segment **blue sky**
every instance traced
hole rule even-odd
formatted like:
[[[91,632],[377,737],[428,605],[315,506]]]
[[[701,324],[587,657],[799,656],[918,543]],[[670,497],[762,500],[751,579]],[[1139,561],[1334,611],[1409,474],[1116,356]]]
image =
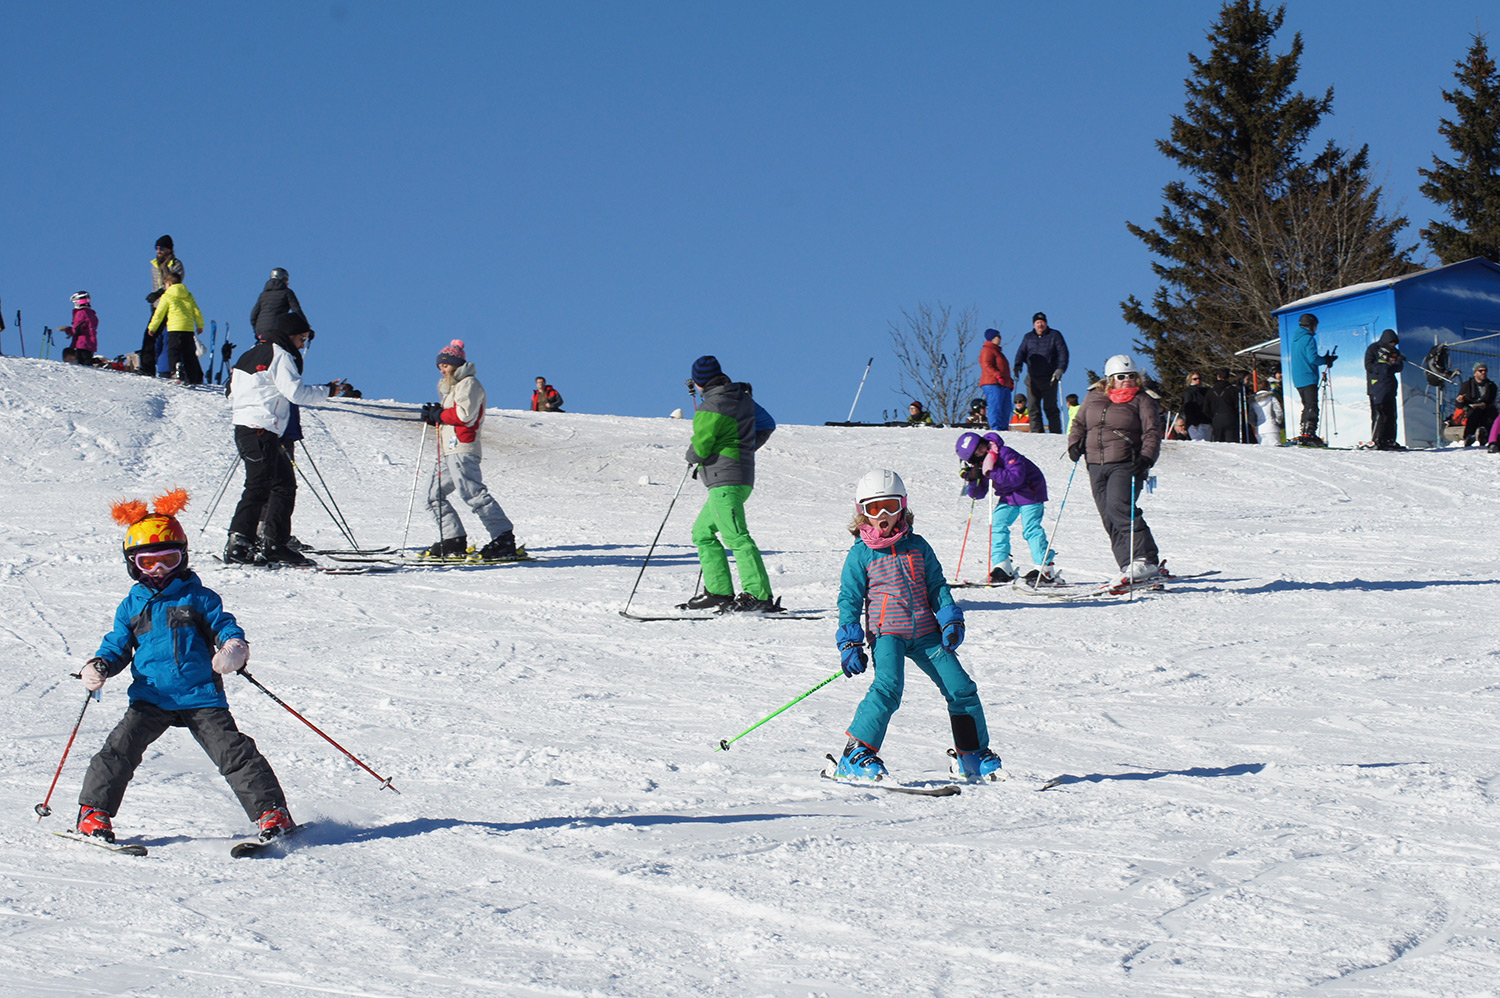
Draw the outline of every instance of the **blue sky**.
[[[5,183],[0,269],[5,352],[16,353],[15,310],[21,310],[32,355],[42,326],[69,322],[69,294],[88,288],[101,317],[101,352],[112,355],[138,346],[155,238],[171,233],[200,306],[243,349],[250,341],[248,314],[271,266],[285,266],[319,336],[308,357],[309,378],[346,377],[369,394],[422,402],[434,394],[436,351],[454,337],[464,339],[494,406],[524,407],[537,373],[555,383],[573,411],[659,416],[686,402],[682,382],[697,354],[712,353],[784,423],[844,419],[869,356],[874,363],[856,419],[904,407],[886,328],[920,301],[977,308],[981,323],[1002,329],[1008,354],[1038,308],[1067,336],[1075,358],[1063,391],[1083,390],[1083,370],[1132,345],[1117,302],[1154,290],[1148,256],[1123,223],[1151,223],[1173,171],[1154,146],[1183,104],[1188,51],[1202,55],[1219,3],[583,3],[348,3],[187,5],[154,14],[137,5],[56,3],[6,6],[0,134]],[[1433,216],[1415,171],[1443,151],[1437,121],[1451,109],[1440,97],[1474,32],[1500,26],[1492,3],[1290,2],[1278,50],[1303,33],[1302,90],[1335,89],[1335,110],[1318,139],[1370,145],[1376,176],[1415,228]]]

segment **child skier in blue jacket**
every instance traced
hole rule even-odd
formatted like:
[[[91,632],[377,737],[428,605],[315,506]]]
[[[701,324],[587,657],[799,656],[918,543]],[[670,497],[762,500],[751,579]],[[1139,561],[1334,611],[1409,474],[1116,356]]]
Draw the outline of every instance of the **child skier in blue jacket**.
[[[971,780],[1005,778],[1001,760],[989,749],[989,736],[977,687],[953,653],[964,638],[963,611],[953,601],[940,564],[928,542],[913,532],[905,485],[893,470],[868,472],[856,486],[856,516],[850,531],[858,538],[846,558],[841,577],[837,642],[845,675],[861,674],[868,664],[861,616],[866,615],[876,674],[847,731],[849,740],[829,776],[850,781],[881,781],[888,773],[878,754],[892,715],[902,702],[905,662],[908,657],[936,684],[946,700],[954,739],[952,773]]]
[[[80,672],[86,689],[100,690],[106,679],[131,668],[130,707],[91,762],[79,797],[78,833],[115,841],[111,819],[117,813],[127,787],[147,748],[170,727],[185,727],[210,756],[265,840],[294,828],[279,781],[252,739],[238,730],[224,694],[222,676],[243,668],[250,652],[242,630],[216,593],[206,587],[188,567],[187,538],[175,516],[188,502],[187,492],[178,489],[156,498],[154,513],[141,501],[119,501],[110,509],[115,520],[128,528],[123,548],[127,571],[136,583],[116,610],[113,628]]]

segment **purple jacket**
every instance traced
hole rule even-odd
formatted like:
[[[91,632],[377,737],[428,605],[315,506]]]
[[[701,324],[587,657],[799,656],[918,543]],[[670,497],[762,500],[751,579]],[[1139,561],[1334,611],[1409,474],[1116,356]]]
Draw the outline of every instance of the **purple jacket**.
[[[1011,506],[1023,506],[1046,502],[1048,497],[1045,478],[1038,466],[1014,450],[1000,443],[999,434],[992,433],[984,435],[996,457],[991,471],[974,482],[966,484],[965,493],[975,499],[984,498],[992,485],[997,499]]]
[[[90,307],[74,309],[72,330],[74,338],[71,347],[92,352],[97,351],[97,332],[98,322],[96,312]]]

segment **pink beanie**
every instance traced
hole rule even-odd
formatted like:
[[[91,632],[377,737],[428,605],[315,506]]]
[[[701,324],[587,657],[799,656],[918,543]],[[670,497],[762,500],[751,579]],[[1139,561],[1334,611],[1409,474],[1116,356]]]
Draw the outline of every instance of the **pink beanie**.
[[[438,353],[436,364],[448,364],[456,366],[462,366],[466,361],[464,341],[455,339]]]

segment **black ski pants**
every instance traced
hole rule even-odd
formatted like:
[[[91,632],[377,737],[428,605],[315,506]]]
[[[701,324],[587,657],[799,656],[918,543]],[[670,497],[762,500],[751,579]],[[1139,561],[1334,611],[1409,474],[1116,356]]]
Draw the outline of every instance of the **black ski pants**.
[[[1396,442],[1396,400],[1393,392],[1387,394],[1384,398],[1377,400],[1374,396],[1370,397],[1372,421],[1372,441],[1378,447],[1388,446]]]
[[[143,333],[143,340],[138,354],[139,360],[138,373],[145,376],[156,377],[158,341],[159,334],[153,334],[148,330]]]
[[[1296,387],[1302,411],[1301,420],[1301,435],[1312,436],[1317,434],[1319,419],[1319,404],[1318,395],[1319,387],[1317,383],[1310,385]]]
[[[1027,380],[1030,432],[1037,434],[1043,432],[1043,414],[1045,410],[1048,432],[1060,434],[1063,426],[1058,401],[1058,384],[1051,380],[1052,371],[1047,372],[1042,377],[1028,370]]]
[[[186,727],[228,783],[252,822],[268,809],[285,806],[285,796],[275,774],[250,737],[239,731],[229,709],[216,707],[169,711],[145,701],[133,701],[89,766],[79,798],[80,805],[98,807],[112,816],[118,813],[125,791],[147,748],[170,727]]]
[[[1145,481],[1135,475],[1133,461],[1105,464],[1089,464],[1088,468],[1093,496],[1103,524],[1110,537],[1112,554],[1123,572],[1135,558],[1153,564],[1159,563],[1159,553],[1154,538],[1137,505],[1132,502],[1132,488],[1137,499]],[[1132,520],[1134,524],[1134,547],[1132,551]]]
[[[204,379],[201,365],[197,357],[195,332],[191,331],[173,331],[162,334],[167,337],[167,346],[170,370],[173,376],[190,385],[201,385]]]
[[[230,525],[231,532],[240,534],[254,543],[264,509],[265,515],[264,539],[271,546],[284,545],[291,535],[291,521],[295,505],[297,487],[294,468],[279,436],[266,430],[238,425],[234,429],[237,450],[244,462],[246,473],[244,489]]]

